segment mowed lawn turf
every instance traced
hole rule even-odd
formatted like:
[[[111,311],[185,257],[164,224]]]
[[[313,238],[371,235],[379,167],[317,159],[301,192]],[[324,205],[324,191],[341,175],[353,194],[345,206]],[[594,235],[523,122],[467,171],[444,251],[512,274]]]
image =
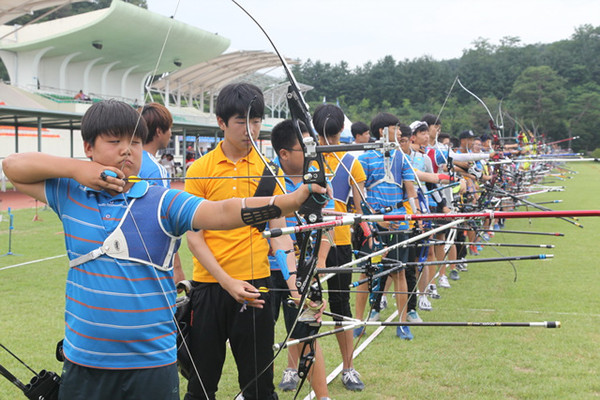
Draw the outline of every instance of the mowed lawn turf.
[[[512,266],[507,262],[472,264],[459,281],[450,281],[452,289],[439,289],[442,299],[433,300],[433,312],[419,312],[425,321],[499,321],[503,322],[562,321],[561,329],[492,327],[412,327],[415,340],[408,342],[396,338],[394,327],[386,328],[354,361],[366,385],[364,392],[346,392],[338,376],[329,386],[331,397],[337,399],[582,399],[600,398],[600,218],[582,218],[583,230],[558,219],[508,220],[505,229],[565,233],[564,237],[540,236],[500,233],[493,238],[493,242],[543,244],[555,244],[555,249],[486,247],[479,257],[539,254],[555,254],[551,260],[515,262],[517,280]],[[55,344],[63,335],[64,288],[68,261],[65,256],[10,268],[14,265],[65,254],[61,225],[52,211],[40,209],[38,213],[42,221],[33,221],[35,209],[13,211],[12,256],[0,257],[0,342],[14,352],[35,370],[45,369],[61,372],[61,364],[54,359]],[[531,201],[562,199],[563,203],[547,205],[553,209],[572,210],[600,209],[600,163],[570,163],[568,167],[579,172],[568,180],[552,183],[565,186],[566,191],[532,196]],[[218,393],[220,399],[232,399],[238,391],[236,366],[229,354]],[[337,341],[331,336],[320,340],[325,353],[328,374],[341,362]],[[24,382],[28,382],[32,373],[0,348],[0,363]],[[6,208],[0,210],[0,254],[7,254],[9,225]],[[0,400],[25,398],[15,386],[0,376]],[[275,361],[275,385],[279,382],[288,357],[284,351]],[[191,254],[184,243],[180,251],[187,277],[191,277]],[[395,304],[388,294],[389,306],[382,314],[382,320],[391,314]],[[276,340],[282,340],[286,335],[280,322],[277,326]],[[279,392],[281,399],[292,399],[294,394]],[[307,382],[299,399],[308,395],[309,386]],[[181,379],[182,398],[186,380]]]

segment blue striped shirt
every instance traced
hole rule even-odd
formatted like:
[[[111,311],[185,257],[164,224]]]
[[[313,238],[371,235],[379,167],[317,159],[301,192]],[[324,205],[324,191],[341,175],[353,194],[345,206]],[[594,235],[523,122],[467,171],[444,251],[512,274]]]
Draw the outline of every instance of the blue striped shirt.
[[[176,363],[176,329],[173,318],[176,294],[171,271],[163,271],[135,262],[103,256],[72,268],[68,271],[66,291],[65,330],[64,352],[67,359],[77,364],[94,368],[121,369],[150,368]],[[149,186],[148,182],[138,182],[125,194],[119,194],[113,197],[103,191],[99,192],[83,186],[71,179],[47,179],[45,188],[48,205],[57,213],[63,224],[67,254],[71,260],[98,248],[109,234],[115,230],[123,216],[129,202],[146,194]],[[167,190],[158,210],[148,210],[148,218],[155,216],[166,233],[177,237],[192,229],[193,216],[202,199],[177,190]]]
[[[372,187],[373,184],[383,179],[385,175],[383,154],[375,150],[371,150],[358,157],[367,177],[365,184],[367,191],[367,196],[369,204],[376,210],[388,206],[394,206],[403,200],[403,196],[402,181],[415,181],[414,174],[409,165],[404,159],[403,155],[395,150],[392,150],[390,154],[391,160],[391,172],[397,178],[396,182],[400,182],[400,186],[390,182],[382,182]]]
[[[389,182],[380,182],[374,186],[370,186],[384,178],[385,174],[385,170],[384,157],[382,153],[376,150],[371,150],[358,157],[360,161],[367,177],[365,184],[367,191],[367,200],[370,206],[376,211],[389,206],[395,207],[392,211],[386,214],[391,215],[406,214],[406,208],[396,206],[404,200],[404,192],[402,186],[402,181],[414,181],[415,177],[413,172],[409,165],[404,159],[402,151],[393,150],[390,152],[391,172],[400,185]],[[408,229],[408,224],[405,222],[401,222],[392,229]]]
[[[155,157],[145,150],[144,149],[140,171],[138,176],[142,178],[170,178],[169,174],[163,165],[161,165]],[[163,186],[167,188],[171,188],[170,179],[151,179],[150,183]]]

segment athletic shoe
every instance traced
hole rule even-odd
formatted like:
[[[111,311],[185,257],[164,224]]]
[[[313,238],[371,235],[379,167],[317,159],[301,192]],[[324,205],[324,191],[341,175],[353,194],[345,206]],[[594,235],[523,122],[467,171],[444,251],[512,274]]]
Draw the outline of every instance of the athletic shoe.
[[[416,310],[410,310],[407,314],[407,321],[410,322],[423,322],[423,321],[418,314]]]
[[[404,340],[412,340],[414,337],[409,328],[409,326],[398,326],[397,329],[396,336]]]
[[[457,270],[451,270],[449,276],[450,279],[455,280],[455,281],[460,279],[460,276]]]
[[[383,310],[387,308],[388,304],[387,297],[384,295],[383,294],[380,303],[380,310]]]
[[[488,231],[487,234],[489,238],[493,238],[495,235],[495,233],[491,231]]]
[[[469,254],[474,256],[478,256],[479,254],[478,250],[476,245],[469,245],[468,250]]]
[[[451,287],[449,283],[448,279],[445,275],[441,275],[438,280],[438,283],[440,287],[445,288],[449,288]]]
[[[433,299],[440,299],[441,297],[437,290],[437,286],[436,285],[432,283],[433,284],[429,284],[425,291],[427,295],[431,297]]]
[[[463,272],[463,265],[461,264],[455,264],[455,270],[461,272]]]
[[[468,270],[466,263],[459,263],[455,265],[456,270],[460,272],[467,272]],[[464,260],[463,258],[462,260]]]
[[[278,386],[282,391],[292,391],[296,390],[297,385],[299,381],[298,373],[296,369],[286,368],[283,372],[282,379]]]
[[[379,321],[380,317],[380,312],[375,310],[371,310],[370,314],[369,315],[368,321]]]
[[[355,339],[365,334],[365,326],[361,326],[361,327],[354,328],[353,332],[353,336]]]
[[[476,248],[478,252],[484,251],[483,250],[483,246],[479,245],[476,245]]]
[[[483,232],[482,237],[484,240],[484,241],[488,242],[486,241],[490,241],[490,237],[491,238],[489,234],[488,233],[484,233]]]
[[[351,369],[343,370],[342,375],[342,382],[344,386],[347,390],[356,391],[362,391],[365,387],[364,383],[360,380],[360,374],[353,368],[349,368]]]
[[[420,296],[418,296],[418,306],[420,310],[426,311],[430,311],[432,310],[432,306],[431,303],[427,297],[428,296],[422,295]]]

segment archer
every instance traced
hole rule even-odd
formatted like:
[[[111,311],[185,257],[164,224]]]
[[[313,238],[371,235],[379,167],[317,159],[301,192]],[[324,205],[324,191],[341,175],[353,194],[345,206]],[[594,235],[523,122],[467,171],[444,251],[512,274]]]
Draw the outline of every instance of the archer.
[[[258,215],[275,215],[286,214],[299,208],[310,193],[305,185],[292,194],[274,197],[209,201],[178,190],[171,190],[127,177],[138,174],[142,158],[142,144],[147,135],[147,128],[136,111],[124,102],[110,100],[93,104],[82,118],[81,129],[85,153],[92,161],[88,161],[52,156],[42,153],[12,154],[2,162],[5,174],[18,190],[48,204],[62,220],[70,266],[67,278],[64,351],[65,358],[59,400],[86,400],[146,398],[179,399],[179,387],[176,350],[176,327],[173,319],[176,291],[173,280],[172,257],[185,231],[203,229],[231,229],[262,220]],[[257,300],[259,293],[248,291],[246,297]],[[326,190],[315,186],[310,189],[321,194]]]
[[[193,287],[191,298],[194,317],[191,327],[191,352],[200,375],[190,377],[185,400],[192,400],[215,397],[226,353],[226,343],[228,339],[237,364],[240,385],[245,399],[277,399],[273,383],[273,369],[269,367],[273,359],[274,327],[269,292],[259,296],[257,288],[269,286],[270,269],[268,260],[269,244],[256,227],[219,232],[209,229],[187,234],[188,245],[194,257]],[[216,112],[218,125],[224,131],[224,140],[212,151],[193,163],[186,176],[241,176],[225,184],[217,180],[186,180],[185,191],[210,200],[221,200],[233,197],[271,196],[283,193],[275,184],[275,179],[252,144],[259,134],[264,113],[264,98],[259,88],[246,82],[224,86],[217,99]],[[279,238],[270,242],[273,252],[290,250],[294,246],[290,238]],[[285,218],[275,214],[267,219],[271,227],[286,227]],[[287,254],[286,261],[289,272],[296,272],[296,260],[293,252]],[[292,275],[287,284],[290,291],[296,292],[296,275]],[[260,181],[249,176],[264,176]]]

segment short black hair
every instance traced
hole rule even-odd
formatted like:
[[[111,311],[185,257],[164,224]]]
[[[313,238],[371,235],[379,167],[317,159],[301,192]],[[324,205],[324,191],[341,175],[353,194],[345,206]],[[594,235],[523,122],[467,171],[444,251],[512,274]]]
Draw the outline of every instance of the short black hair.
[[[452,149],[453,148],[459,148],[460,146],[460,142],[458,138],[454,137],[450,137],[450,141]]]
[[[142,116],[133,108],[128,104],[124,102],[112,99],[99,102],[92,105],[85,113],[81,121],[81,133],[83,141],[93,146],[97,137],[104,135],[119,137],[132,135],[140,139],[144,144],[148,135],[148,130],[145,122]]]
[[[412,135],[412,130],[409,125],[403,124],[402,123],[398,125],[401,132],[401,137],[405,137],[410,138]]]
[[[228,85],[221,89],[217,98],[215,112],[216,116],[221,118],[226,125],[231,117],[236,116],[245,117],[250,107],[250,118],[263,118],[264,114],[264,98],[261,90],[255,85],[247,83],[234,83]]]
[[[296,129],[292,120],[287,119],[274,126],[271,132],[271,144],[277,155],[283,149],[290,149],[294,147],[298,141]],[[309,132],[306,126],[302,121],[298,120],[298,123],[301,133]]]
[[[322,104],[317,106],[313,114],[312,120],[315,129],[320,136],[324,136],[326,134],[328,137],[335,136],[343,130],[345,117],[341,108],[332,104]]]
[[[430,126],[435,125],[441,125],[441,119],[437,116],[436,115],[427,113],[422,116],[421,121],[428,122],[426,123]]]
[[[164,132],[171,128],[173,124],[173,119],[171,113],[164,105],[154,102],[145,105],[138,110],[141,114],[146,122],[148,129],[148,135],[144,143],[150,143],[154,138],[159,128]]]
[[[364,132],[369,131],[369,126],[365,123],[361,121],[357,121],[351,125],[351,133],[354,138],[356,138],[358,134],[359,135],[364,134]]]
[[[445,139],[449,139],[450,137],[450,135],[446,133],[440,133],[437,135],[437,139],[440,143]]]
[[[480,138],[481,142],[483,142],[487,141],[491,139],[491,137],[486,134],[482,134]]]
[[[386,127],[399,124],[399,119],[395,116],[393,114],[380,112],[372,119],[370,127],[371,133],[376,139],[380,139],[380,134],[379,130]]]

